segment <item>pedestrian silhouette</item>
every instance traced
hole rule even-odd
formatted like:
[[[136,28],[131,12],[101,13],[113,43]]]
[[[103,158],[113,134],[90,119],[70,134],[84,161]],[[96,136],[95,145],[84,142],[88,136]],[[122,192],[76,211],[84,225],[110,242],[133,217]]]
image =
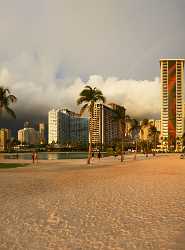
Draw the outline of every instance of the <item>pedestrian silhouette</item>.
[[[100,161],[101,156],[101,152],[99,150],[98,154],[98,158]]]
[[[35,161],[35,154],[36,153],[32,152],[32,162],[34,165]]]

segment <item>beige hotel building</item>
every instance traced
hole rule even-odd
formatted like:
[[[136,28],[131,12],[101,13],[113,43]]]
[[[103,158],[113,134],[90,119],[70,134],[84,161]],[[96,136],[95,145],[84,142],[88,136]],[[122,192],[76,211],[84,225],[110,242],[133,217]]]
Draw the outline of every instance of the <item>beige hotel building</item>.
[[[125,115],[125,108],[116,104],[112,103],[108,105],[102,104],[103,103],[98,103],[94,105],[94,111],[91,117],[90,118],[90,124],[89,124],[92,135],[92,144],[93,144],[95,148],[102,148],[102,149],[106,146],[110,146],[121,139],[121,135],[120,124],[118,121],[114,121],[114,118],[115,110],[118,106],[122,108],[123,108],[123,110]]]

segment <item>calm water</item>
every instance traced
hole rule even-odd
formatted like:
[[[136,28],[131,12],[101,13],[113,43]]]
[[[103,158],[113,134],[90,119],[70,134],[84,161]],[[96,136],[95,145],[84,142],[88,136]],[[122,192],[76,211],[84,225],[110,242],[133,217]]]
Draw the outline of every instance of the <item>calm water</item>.
[[[42,152],[38,153],[38,158],[41,160],[52,160],[69,159],[82,159],[87,158],[88,153],[86,152]],[[19,159],[27,160],[31,160],[32,158],[32,153],[19,153],[18,156]],[[0,158],[7,159],[16,159],[16,153],[7,154],[9,153],[5,154],[0,154]],[[105,157],[105,154],[101,154],[104,155]]]

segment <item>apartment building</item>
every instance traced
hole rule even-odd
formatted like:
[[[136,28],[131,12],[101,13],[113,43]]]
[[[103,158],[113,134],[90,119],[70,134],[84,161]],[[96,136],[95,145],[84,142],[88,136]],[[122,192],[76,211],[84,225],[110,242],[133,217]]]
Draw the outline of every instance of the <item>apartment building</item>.
[[[179,142],[178,138],[181,138],[184,132],[184,106],[183,108],[184,102],[184,59],[161,59],[160,62],[161,86],[161,132],[162,138],[168,139],[168,147],[176,148],[179,147]]]
[[[115,121],[114,116],[115,118],[115,111],[118,106],[122,108],[124,112],[124,116],[125,114],[125,108],[115,104],[111,104],[107,105],[100,103],[98,103],[94,105],[94,109],[93,113],[90,118],[90,130],[92,134],[92,142],[95,146],[99,147],[103,147],[107,146],[112,145],[117,141],[121,139],[122,133],[119,121]]]
[[[58,143],[65,146],[70,145],[84,145],[84,146],[88,144],[88,120],[87,118],[83,118],[78,114],[67,109],[53,109],[49,111],[48,116],[48,143],[50,144],[53,142]]]
[[[40,144],[40,139],[39,132],[37,131],[33,128],[26,128],[28,127],[18,130],[18,140],[19,140],[21,144],[32,145],[36,145]]]
[[[8,145],[8,140],[10,140],[11,136],[11,131],[9,129],[5,128],[0,128],[0,151],[3,151],[7,149]]]

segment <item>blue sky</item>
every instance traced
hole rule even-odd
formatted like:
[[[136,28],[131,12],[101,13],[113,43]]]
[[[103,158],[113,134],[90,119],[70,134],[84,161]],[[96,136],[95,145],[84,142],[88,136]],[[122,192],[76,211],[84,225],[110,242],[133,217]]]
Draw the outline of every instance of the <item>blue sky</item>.
[[[48,109],[60,106],[66,106],[77,111],[75,100],[84,84],[89,81],[101,88],[106,95],[108,100],[115,101],[125,105],[128,113],[139,118],[147,116],[152,117],[159,117],[160,108],[159,91],[159,61],[160,57],[171,58],[185,58],[184,40],[185,42],[184,22],[185,0],[179,0],[149,0],[53,0],[34,0],[30,1],[20,0],[0,0],[0,79],[1,85],[6,85],[17,95],[19,100],[16,107],[18,117],[24,117],[25,114],[46,116]],[[115,89],[119,88],[119,94]],[[149,111],[148,106],[152,107]]]

